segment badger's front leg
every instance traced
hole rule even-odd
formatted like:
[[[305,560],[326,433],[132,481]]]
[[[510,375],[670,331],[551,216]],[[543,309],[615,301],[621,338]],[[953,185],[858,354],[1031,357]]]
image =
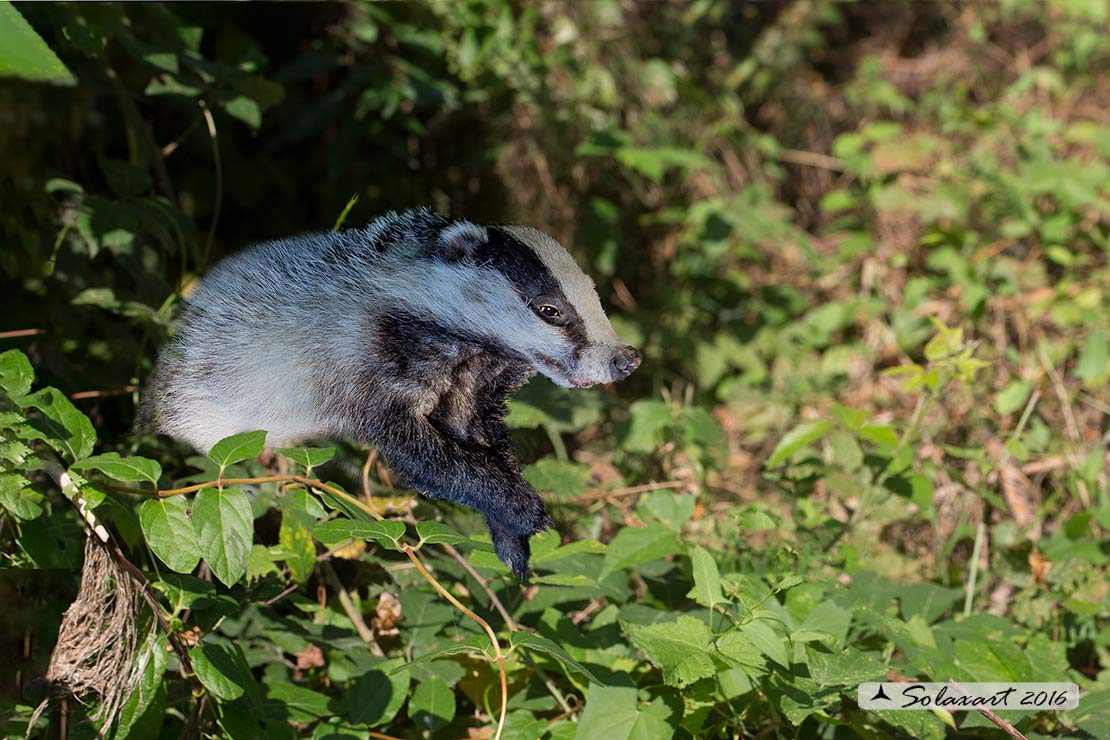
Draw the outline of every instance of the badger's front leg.
[[[504,424],[486,424],[482,441],[463,439],[425,417],[415,414],[409,409],[395,408],[385,416],[372,438],[389,464],[408,484],[430,497],[468,505],[482,514],[487,521],[497,556],[523,581],[527,573],[530,555],[529,536],[553,526],[539,493],[520,475]]]

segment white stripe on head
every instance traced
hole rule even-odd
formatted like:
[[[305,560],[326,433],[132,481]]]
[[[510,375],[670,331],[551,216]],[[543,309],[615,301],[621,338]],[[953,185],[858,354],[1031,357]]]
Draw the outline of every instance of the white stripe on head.
[[[592,344],[623,345],[623,341],[613,328],[602,307],[593,282],[582,270],[565,247],[548,235],[534,228],[517,225],[501,225],[501,229],[531,249],[537,256],[555,279],[567,300],[575,309],[583,322],[588,342]]]

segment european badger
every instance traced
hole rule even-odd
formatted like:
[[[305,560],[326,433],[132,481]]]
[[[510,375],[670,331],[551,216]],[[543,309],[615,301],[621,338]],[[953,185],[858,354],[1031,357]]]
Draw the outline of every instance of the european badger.
[[[539,230],[517,225],[485,225],[445,218],[424,210],[381,216],[364,229],[306,235],[256,245],[221,261],[197,286],[181,316],[178,334],[165,345],[142,404],[139,427],[171,436],[204,451],[227,435],[257,429],[268,430],[268,446],[287,446],[315,437],[348,438],[374,444],[406,482],[428,496],[472,506],[486,518],[498,557],[523,580],[530,557],[528,538],[552,525],[542,500],[520,473],[503,420],[508,394],[538,371],[560,386],[583,387],[625,379],[640,363],[642,355],[618,336],[604,313],[592,282],[559,243]]]

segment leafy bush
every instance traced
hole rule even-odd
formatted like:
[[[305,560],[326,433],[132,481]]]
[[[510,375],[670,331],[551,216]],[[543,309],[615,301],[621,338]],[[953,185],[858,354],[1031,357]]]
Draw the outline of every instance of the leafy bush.
[[[671,4],[456,4],[0,4],[0,75],[0,160],[2,321],[0,365],[0,591],[13,606],[0,622],[0,636],[21,662],[0,696],[3,737],[22,737],[49,688],[42,684],[65,611],[80,588],[85,503],[112,534],[117,577],[149,583],[148,600],[136,602],[136,681],[110,730],[114,737],[366,737],[639,738],[702,737],[980,737],[996,730],[981,714],[860,711],[854,687],[868,680],[1076,681],[1085,693],[1076,711],[1001,714],[1028,737],[1110,737],[1110,486],[1106,465],[1110,331],[1104,295],[1110,282],[1110,74],[1103,2]],[[364,221],[385,210],[423,204],[480,220],[529,222],[561,237],[595,276],[619,330],[645,351],[644,367],[615,389],[567,392],[535,381],[515,398],[509,419],[528,479],[547,496],[558,528],[532,540],[534,574],[522,589],[496,558],[478,516],[396,489],[374,453],[344,445],[263,453],[263,431],[226,439],[207,456],[128,431],[138,393],[181,298],[212,261],[250,241]],[[105,720],[93,694],[65,703],[69,736],[93,737]],[[32,737],[61,734],[60,703],[33,721]]]

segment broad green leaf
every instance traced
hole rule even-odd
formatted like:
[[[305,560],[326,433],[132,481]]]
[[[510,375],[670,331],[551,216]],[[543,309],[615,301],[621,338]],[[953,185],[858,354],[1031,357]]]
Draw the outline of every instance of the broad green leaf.
[[[898,593],[903,618],[909,620],[916,615],[920,616],[927,624],[931,624],[953,605],[962,599],[964,595],[964,590],[957,588],[947,588],[932,583],[924,582],[900,587]]]
[[[673,405],[661,401],[641,400],[633,403],[630,407],[630,417],[628,431],[622,447],[632,452],[651,453],[664,441],[664,431],[670,429],[676,423]]]
[[[408,715],[416,725],[426,731],[434,731],[451,722],[455,718],[456,706],[454,693],[448,685],[439,679],[429,679],[419,683],[409,698],[408,709]]]
[[[790,665],[784,637],[780,636],[772,627],[768,620],[760,619],[755,619],[737,628],[739,633],[749,640],[761,653],[788,670]]]
[[[32,421],[31,425],[44,435],[43,439],[70,458],[71,463],[91,455],[96,438],[95,430],[87,416],[78,410],[69,399],[56,388],[48,387],[16,400],[19,406],[36,408],[44,414],[45,419]]]
[[[421,541],[431,544],[442,543],[453,545],[462,542],[467,541],[469,538],[459,533],[453,529],[439,522],[433,521],[423,521],[416,524],[417,534]]]
[[[869,681],[882,680],[889,670],[882,662],[855,648],[849,648],[842,652],[830,652],[812,645],[807,647],[806,654],[810,676],[823,686],[838,686],[853,689],[861,683]]]
[[[138,683],[121,709],[114,737],[122,739],[128,737],[132,730],[136,731],[136,737],[142,737],[138,732],[146,727],[140,723],[147,708],[155,702],[157,696],[164,693],[161,689],[168,656],[160,630],[154,630],[144,642],[136,656],[136,661],[144,667]]]
[[[17,474],[0,475],[0,508],[25,521],[35,519],[43,513],[42,503],[44,496],[30,487],[30,481],[21,475]]]
[[[405,532],[405,524],[401,522],[392,520],[371,521],[367,522],[341,518],[326,522],[317,526],[313,530],[313,536],[324,544],[330,546],[351,538],[369,540],[374,540],[387,547],[394,549],[398,548],[398,543]]]
[[[870,417],[870,412],[864,409],[859,409],[843,405],[835,402],[830,409],[831,413],[840,423],[845,428],[852,431],[857,431]]]
[[[645,512],[675,531],[680,530],[692,516],[696,506],[696,500],[694,496],[689,494],[677,493],[666,489],[651,492],[638,508],[642,517]]]
[[[244,492],[236,488],[215,489],[206,487],[198,493],[194,501],[192,515],[193,523],[201,553],[217,578],[228,587],[237,582],[246,573],[247,561],[253,539],[253,521],[249,499]]]
[[[188,650],[197,677],[205,688],[220,700],[231,701],[243,695],[252,679],[249,675],[245,675],[237,655],[238,647],[221,638],[211,638]]]
[[[324,447],[322,448],[279,448],[275,451],[284,457],[297,463],[306,468],[315,467],[331,460],[334,456],[336,452],[336,447]]]
[[[224,107],[228,114],[242,121],[247,124],[252,128],[257,130],[261,123],[262,110],[256,101],[246,96],[238,96],[224,103]]]
[[[682,688],[700,679],[714,675],[715,669],[709,655],[709,629],[703,621],[689,616],[680,616],[677,620],[648,626],[627,625],[626,629],[633,644],[644,652],[650,661],[662,670],[665,683]]]
[[[121,457],[116,451],[88,457],[73,464],[71,468],[79,470],[95,469],[114,479],[122,481],[147,481],[156,486],[161,473],[161,466],[157,461],[142,457]]]
[[[491,646],[489,638],[484,635],[474,635],[459,641],[454,642],[436,650],[426,653],[411,661],[392,667],[390,671],[390,675],[409,670],[414,667],[450,655],[473,652],[489,653]]]
[[[691,559],[691,563],[694,586],[686,596],[694,599],[696,603],[710,608],[724,601],[717,564],[710,553],[701,546],[697,546],[694,550]]]
[[[30,392],[34,376],[33,368],[25,354],[18,350],[9,350],[0,354],[0,386],[12,398],[23,396]]]
[[[319,718],[332,715],[329,709],[330,698],[326,695],[306,688],[282,681],[266,682],[267,700],[280,702],[288,713],[288,721],[302,723],[312,722]]]
[[[572,657],[561,647],[556,643],[545,637],[521,630],[515,630],[510,633],[510,645],[514,647],[522,647],[544,653],[554,658],[570,669],[583,675],[592,682],[598,682],[598,678],[595,674]]]
[[[626,527],[617,532],[607,548],[600,578],[620,569],[651,561],[658,560],[666,556],[682,552],[675,531],[666,527],[656,525],[647,527]]]
[[[275,573],[279,572],[267,547],[256,543],[252,547],[248,557],[248,563],[246,575],[247,582],[252,582],[270,573]]]
[[[815,606],[806,617],[801,626],[790,636],[793,642],[805,642],[815,640],[820,640],[837,647],[845,640],[853,613],[830,601],[823,601]]]
[[[1013,380],[995,396],[995,409],[999,415],[1006,416],[1023,408],[1033,389],[1033,384],[1020,380]]]
[[[571,498],[585,494],[589,475],[589,467],[580,463],[559,460],[551,458],[545,458],[532,465],[526,466],[522,472],[526,480],[534,486],[538,491],[564,498]]]
[[[279,559],[285,562],[294,581],[298,583],[304,583],[312,574],[315,568],[317,555],[315,543],[309,530],[287,511],[284,511],[279,532]]]
[[[833,427],[833,421],[826,419],[820,419],[799,424],[785,434],[768,459],[766,464],[768,468],[778,466],[792,455],[822,438]]]
[[[73,85],[77,81],[53,51],[9,1],[0,0],[0,77],[14,76],[38,82],[50,82],[65,85]]]
[[[642,705],[638,697],[638,690],[634,687],[613,687],[590,684],[585,707],[577,727],[576,740],[673,740],[678,730],[678,723],[671,709],[662,698],[656,698],[650,704]]]
[[[1110,376],[1110,339],[1107,334],[1101,331],[1094,330],[1087,337],[1075,366],[1075,376],[1081,379],[1088,387],[1092,387],[1107,380]]]
[[[263,452],[265,446],[266,432],[261,430],[237,434],[221,440],[212,447],[207,456],[223,469],[232,464],[257,457]]]
[[[201,552],[196,532],[188,514],[188,500],[183,496],[174,496],[166,498],[145,500],[140,508],[139,515],[140,523],[148,545],[161,560],[174,571],[181,573],[189,573],[196,567],[201,557]]]
[[[410,681],[410,674],[404,669],[407,665],[402,657],[379,661],[372,669],[358,678],[343,697],[344,718],[359,725],[374,726],[385,724],[392,720],[406,700]]]

